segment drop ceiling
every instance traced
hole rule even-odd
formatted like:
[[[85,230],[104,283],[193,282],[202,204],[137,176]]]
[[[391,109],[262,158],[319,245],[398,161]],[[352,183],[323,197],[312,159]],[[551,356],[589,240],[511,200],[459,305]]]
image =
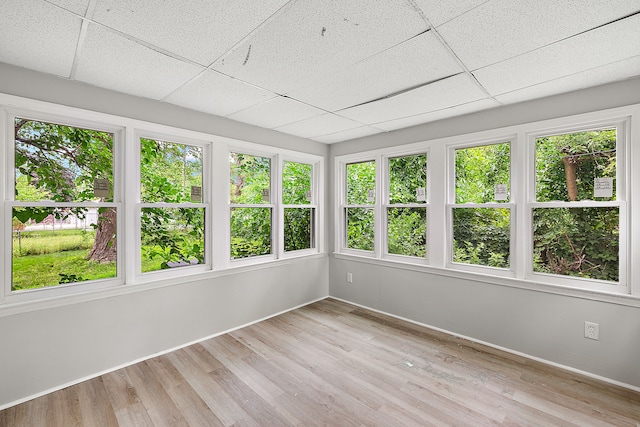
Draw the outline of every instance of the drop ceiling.
[[[640,0],[375,0],[134,0],[3,0],[0,6],[0,61],[136,96],[140,96],[327,143],[338,142],[513,103],[597,85],[640,75]]]

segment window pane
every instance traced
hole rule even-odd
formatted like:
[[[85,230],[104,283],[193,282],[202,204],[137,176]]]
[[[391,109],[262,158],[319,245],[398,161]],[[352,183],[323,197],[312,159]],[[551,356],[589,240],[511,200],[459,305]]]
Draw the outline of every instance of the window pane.
[[[112,208],[21,208],[13,208],[12,217],[13,236],[12,241],[12,291],[40,288],[99,279],[116,277],[116,247],[115,240],[116,210]]]
[[[311,191],[312,165],[286,161],[283,162],[282,183],[283,191],[282,198],[283,204],[309,204],[311,201]]]
[[[510,210],[503,208],[453,208],[453,217],[454,250],[453,257],[454,262],[503,268],[508,268],[510,263]]]
[[[284,208],[284,251],[292,251],[304,249],[308,249],[314,247],[313,219],[315,210],[310,208],[309,209],[301,208]]]
[[[346,242],[347,248],[370,251],[374,251],[374,210],[367,208],[346,208],[347,237]]]
[[[204,208],[142,208],[141,217],[141,272],[148,272],[162,269],[173,268],[204,263],[205,252],[204,235]]]
[[[237,153],[230,153],[230,202],[233,204],[246,204],[271,203],[270,198],[270,171],[271,159],[266,157],[260,157]]]
[[[375,203],[375,177],[376,173],[374,160],[368,162],[354,163],[346,165],[347,179],[347,204],[371,204]]]
[[[253,256],[271,254],[271,208],[231,208],[231,258],[234,259]]]
[[[63,202],[97,201],[102,200],[111,201],[113,182],[113,134],[69,126],[16,118],[15,123],[15,167],[16,201],[36,201],[45,200]]]
[[[426,189],[427,161],[426,154],[419,154],[410,156],[391,158],[389,160],[389,201],[391,204],[400,203],[422,203],[426,202]]]
[[[616,129],[603,129],[594,131],[580,132],[543,137],[536,140],[536,199],[543,202],[556,200],[563,201],[590,200],[615,200],[616,154]]]
[[[510,172],[510,142],[459,149],[455,152],[456,168],[456,203],[472,203],[509,202]]]
[[[186,202],[202,202],[202,159],[203,151],[202,147],[193,146],[157,140],[141,138],[141,200],[148,203],[159,202],[175,203]]]
[[[388,253],[400,255],[420,257],[424,258],[426,255],[426,208],[387,208],[388,234]]]
[[[615,207],[603,207],[601,208],[541,208],[533,209],[534,239],[534,271],[548,273],[573,276],[617,282],[619,278],[619,209]]]

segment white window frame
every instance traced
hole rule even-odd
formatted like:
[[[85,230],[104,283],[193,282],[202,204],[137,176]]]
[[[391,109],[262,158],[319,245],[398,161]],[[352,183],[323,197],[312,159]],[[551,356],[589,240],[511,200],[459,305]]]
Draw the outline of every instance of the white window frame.
[[[398,152],[388,155],[381,156],[382,174],[383,179],[382,186],[383,188],[381,201],[382,203],[381,209],[382,227],[381,237],[382,251],[382,258],[400,262],[422,264],[428,264],[430,255],[429,246],[430,200],[431,196],[430,185],[429,149],[416,151],[414,150],[402,152]],[[388,249],[388,208],[418,208],[425,209],[426,223],[425,248],[425,257],[420,257],[396,254],[389,254]],[[389,163],[391,159],[406,157],[416,156],[425,154],[426,158],[425,168],[426,166],[425,199],[425,203],[396,203],[392,204],[390,201],[390,170]]]
[[[320,224],[319,203],[318,205],[319,191],[319,174],[320,164],[316,161],[312,161],[308,158],[294,156],[293,155],[278,155],[279,184],[277,197],[280,222],[279,221],[278,238],[279,246],[280,250],[278,254],[278,258],[290,258],[319,253],[319,236],[318,232]],[[292,162],[309,165],[311,166],[311,186],[310,190],[311,196],[311,200],[309,204],[290,205],[283,202],[283,195],[282,174],[284,170],[284,162]],[[311,209],[312,213],[311,236],[311,248],[292,251],[285,251],[284,242],[284,211],[286,208],[305,209]]]
[[[336,226],[335,241],[337,252],[340,252],[365,257],[379,258],[381,252],[380,231],[381,218],[380,213],[381,187],[380,182],[381,172],[379,155],[366,155],[350,157],[336,163],[338,173],[336,174],[336,197],[339,197],[340,202],[339,204],[340,208],[337,215],[335,223]],[[347,204],[347,164],[374,162],[375,168],[375,200],[373,204]],[[374,249],[371,251],[356,249],[347,247],[347,208],[357,208],[372,209],[374,213]]]
[[[2,110],[2,121],[5,129],[3,141],[0,141],[0,146],[4,145],[2,162],[5,167],[3,204],[4,202],[3,228],[10,231],[4,236],[4,273],[2,277],[4,283],[0,295],[0,301],[9,303],[30,301],[52,296],[68,295],[99,290],[124,284],[125,272],[124,243],[122,238],[116,239],[116,276],[112,278],[86,281],[33,289],[12,291],[12,208],[21,206],[54,207],[116,207],[117,226],[116,230],[117,236],[124,236],[125,227],[124,222],[123,188],[124,184],[122,163],[123,153],[124,127],[87,119],[33,110],[11,108]],[[113,134],[113,202],[56,202],[52,201],[32,202],[15,201],[14,194],[15,152],[14,129],[14,121],[16,117],[74,127],[102,131]]]
[[[629,195],[627,182],[631,182],[629,178],[629,157],[627,153],[630,143],[631,121],[629,116],[623,116],[589,122],[575,122],[568,125],[537,129],[526,133],[527,145],[527,165],[528,175],[526,215],[525,220],[527,233],[524,246],[527,259],[525,278],[539,282],[568,287],[576,287],[581,289],[598,291],[622,293],[630,293],[628,256],[629,252],[629,206],[627,202]],[[619,209],[619,281],[615,282],[538,272],[533,271],[533,226],[532,222],[533,210],[537,208],[591,208],[615,207]],[[604,128],[615,128],[617,132],[616,143],[616,200],[610,201],[582,200],[573,202],[565,201],[540,202],[536,201],[535,174],[536,140],[541,137],[594,130],[599,130]]]
[[[135,270],[133,281],[137,283],[165,278],[178,277],[188,274],[202,273],[212,269],[212,243],[210,238],[211,220],[211,166],[211,142],[152,131],[137,129],[134,132],[134,142],[135,152],[136,172],[137,178],[134,185],[129,187],[131,193],[135,194],[135,230],[133,234],[135,239],[135,252],[133,257]],[[143,208],[204,208],[204,223],[205,227],[204,238],[205,262],[197,265],[147,272],[141,272],[141,237],[142,233],[141,226],[141,213]],[[178,144],[201,147],[203,151],[202,164],[202,201],[198,203],[189,202],[175,203],[153,202],[141,202],[141,170],[140,166],[141,158],[140,150],[141,146],[140,138],[158,140]]]
[[[515,160],[517,156],[517,138],[513,135],[506,135],[502,137],[448,145],[447,174],[447,202],[446,211],[447,249],[446,267],[465,271],[502,276],[515,277],[518,262],[516,241],[517,229],[516,211],[518,206],[517,199],[517,178],[514,172],[516,167]],[[475,209],[479,208],[510,209],[509,257],[510,261],[509,268],[503,268],[454,262],[453,257],[454,238],[453,231],[453,212],[456,208],[460,209],[469,208]],[[455,174],[456,156],[456,151],[461,149],[494,145],[503,143],[510,143],[510,163],[509,201],[504,203],[491,202],[487,203],[466,203],[460,204],[456,203],[456,178]]]

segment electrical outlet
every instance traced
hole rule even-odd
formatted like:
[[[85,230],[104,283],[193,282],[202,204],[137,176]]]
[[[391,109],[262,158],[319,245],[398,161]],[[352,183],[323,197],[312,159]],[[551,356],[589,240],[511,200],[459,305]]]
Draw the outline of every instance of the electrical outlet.
[[[353,278],[352,273],[347,273],[346,275],[346,279],[347,283],[351,283],[353,282]]]
[[[585,329],[584,334],[585,338],[596,340],[599,340],[599,324],[585,321],[584,325]]]

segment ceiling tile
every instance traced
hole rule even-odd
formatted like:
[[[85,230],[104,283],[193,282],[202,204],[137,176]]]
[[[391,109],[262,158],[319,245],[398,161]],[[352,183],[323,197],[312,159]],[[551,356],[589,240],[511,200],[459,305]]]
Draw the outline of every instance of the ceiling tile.
[[[78,64],[76,72],[76,79],[94,85],[130,94],[156,99],[161,99],[198,74],[202,69],[196,66],[184,63],[157,52],[113,33],[98,25],[91,24],[88,29],[86,37],[78,58]]]
[[[363,124],[331,113],[327,113],[323,115],[314,117],[276,128],[277,131],[291,134],[307,138],[311,138],[361,127]]]
[[[389,120],[410,116],[442,109],[478,100],[487,96],[468,74],[460,74],[455,76],[427,85],[393,97],[340,111],[339,114],[367,124],[373,124]]]
[[[59,6],[78,15],[85,16],[90,0],[47,0],[48,2]]]
[[[430,23],[434,26],[438,26],[484,3],[490,0],[459,0],[453,1],[431,0],[414,0],[418,7],[423,11]]]
[[[272,93],[255,87],[240,81],[213,71],[207,70],[196,78],[167,97],[165,101],[185,107],[221,116],[226,116],[268,100],[276,96]]]
[[[403,90],[461,72],[462,69],[456,60],[432,32],[427,32],[364,60],[346,69],[338,71],[327,78],[323,78],[315,84],[288,94],[293,98],[315,105],[330,111],[334,111],[376,99]]]
[[[475,71],[474,74],[483,86],[493,95],[497,95],[577,73],[581,71],[601,66],[636,56],[640,51],[640,14],[582,34],[491,66]]]
[[[499,103],[490,99],[483,99],[464,104],[431,112],[378,123],[374,124],[376,128],[384,129],[386,131],[390,131],[443,119],[479,111],[499,106]]]
[[[112,28],[207,66],[281,8],[289,0],[228,0],[206,1],[196,0],[164,1],[159,4],[157,0],[138,0],[134,2],[118,0],[98,0],[93,19]]]
[[[64,77],[69,77],[81,27],[81,19],[53,5],[37,0],[3,0],[0,16],[0,62],[11,64]]]
[[[235,120],[271,129],[302,120],[321,115],[326,114],[326,111],[311,106],[283,96],[278,96],[262,103],[255,105],[233,114],[229,115],[228,117]]]
[[[357,138],[371,135],[384,132],[383,130],[379,129],[369,126],[363,126],[361,127],[352,129],[312,138],[314,140],[319,142],[328,143],[335,143]]]
[[[635,77],[640,75],[640,55],[632,58],[620,61],[596,68],[584,71],[561,78],[545,82],[496,96],[496,99],[505,104],[514,103],[581,89],[604,84],[623,79]]]
[[[285,9],[230,53],[216,62],[213,67],[220,71],[277,93],[284,94],[322,79],[326,74],[351,65],[402,42],[426,30],[426,25],[420,15],[409,3],[395,0],[378,0],[373,8],[369,0],[352,0],[347,2],[306,0],[300,0]]]
[[[515,56],[563,39],[623,17],[640,9],[638,0],[619,0],[615,1],[603,0],[566,1],[550,0],[527,0],[523,1],[503,0],[494,0],[485,3],[463,15],[446,23],[437,29],[450,46],[469,69],[474,70]]]

